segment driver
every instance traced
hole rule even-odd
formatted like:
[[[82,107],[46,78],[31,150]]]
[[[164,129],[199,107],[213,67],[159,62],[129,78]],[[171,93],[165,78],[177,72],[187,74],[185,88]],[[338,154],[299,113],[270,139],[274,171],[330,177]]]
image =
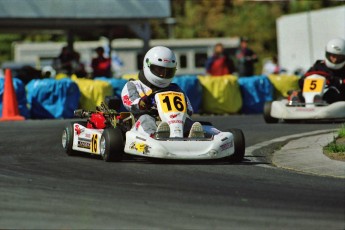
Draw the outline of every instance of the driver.
[[[161,46],[157,46],[150,49],[145,55],[143,63],[143,69],[139,73],[139,80],[130,80],[124,87],[121,94],[122,101],[126,109],[134,114],[138,119],[135,125],[136,129],[147,134],[152,137],[161,138],[168,138],[170,135],[170,130],[169,125],[165,122],[161,122],[157,127],[155,118],[148,114],[153,104],[152,99],[149,95],[154,92],[160,89],[183,92],[178,85],[171,83],[176,71],[176,66],[177,64],[175,55],[169,48]],[[188,137],[203,137],[204,135],[202,125],[198,122],[194,122],[189,118],[187,116],[184,127],[184,130],[190,130]],[[193,109],[187,96],[184,94],[186,99],[188,116],[192,116]]]
[[[328,91],[324,95],[322,99],[328,103],[332,103],[345,100],[345,40],[341,38],[337,38],[329,41],[326,46],[325,60],[317,60],[315,64],[311,67],[299,81],[299,85],[301,89],[303,89],[304,79],[309,76],[314,74],[323,75],[326,79],[326,87],[328,87]]]

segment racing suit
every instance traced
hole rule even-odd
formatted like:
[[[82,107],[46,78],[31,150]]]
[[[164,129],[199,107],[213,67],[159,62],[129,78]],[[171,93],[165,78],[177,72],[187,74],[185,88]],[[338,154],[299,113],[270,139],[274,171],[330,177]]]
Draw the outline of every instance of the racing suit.
[[[157,127],[156,123],[156,119],[152,116],[148,114],[149,108],[143,108],[140,104],[141,98],[148,96],[153,92],[161,88],[156,87],[149,82],[145,77],[143,71],[139,71],[139,80],[131,80],[127,82],[122,91],[121,96],[124,107],[129,111],[133,113],[137,120],[135,124],[135,128],[141,132],[144,132],[151,136],[156,132]],[[179,86],[173,83],[172,83],[167,87],[163,89],[174,91],[183,92]],[[186,99],[187,107],[187,113],[190,117],[193,113],[193,109],[191,105],[190,101],[185,93],[184,94]],[[191,119],[187,117],[185,121],[184,128],[185,131],[189,130],[193,123]]]
[[[345,101],[345,66],[344,66],[340,69],[331,69],[327,67],[325,61],[321,60],[319,60],[315,62],[315,63],[304,75],[299,81],[299,85],[302,91],[303,87],[305,78],[311,75],[316,74],[323,76],[326,78],[326,86],[328,90],[323,96],[323,100],[324,100],[328,103],[333,103],[339,101]]]

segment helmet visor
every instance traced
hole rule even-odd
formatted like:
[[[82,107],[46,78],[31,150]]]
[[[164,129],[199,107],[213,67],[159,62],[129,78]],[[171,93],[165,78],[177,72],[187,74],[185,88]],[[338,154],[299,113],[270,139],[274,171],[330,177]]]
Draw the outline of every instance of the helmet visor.
[[[333,53],[326,52],[326,56],[327,60],[328,60],[332,63],[335,64],[339,64],[345,61],[345,55],[335,54],[331,54]]]
[[[166,79],[170,79],[170,78],[174,77],[176,70],[176,68],[170,68],[159,66],[152,64],[150,66],[150,71],[155,75],[158,77]]]

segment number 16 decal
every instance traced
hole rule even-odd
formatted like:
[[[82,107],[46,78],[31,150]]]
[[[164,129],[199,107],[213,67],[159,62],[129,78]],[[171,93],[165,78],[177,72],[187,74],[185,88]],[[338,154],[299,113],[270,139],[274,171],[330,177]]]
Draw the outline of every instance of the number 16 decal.
[[[97,134],[93,134],[91,141],[91,152],[95,153],[97,152],[98,144],[98,136]]]
[[[163,111],[166,112],[185,112],[186,110],[186,105],[185,98],[183,94],[184,93],[179,93],[173,92],[175,93],[165,93],[161,95],[159,95],[159,99],[162,105]]]

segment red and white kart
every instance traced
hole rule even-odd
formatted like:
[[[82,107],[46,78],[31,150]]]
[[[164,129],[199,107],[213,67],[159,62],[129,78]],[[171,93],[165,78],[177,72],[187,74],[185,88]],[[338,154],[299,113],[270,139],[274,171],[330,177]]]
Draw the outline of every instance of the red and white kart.
[[[170,137],[158,139],[150,136],[136,127],[133,115],[130,113],[110,113],[107,108],[97,112],[82,112],[84,117],[89,117],[88,122],[75,122],[66,126],[62,135],[62,144],[67,154],[71,155],[76,151],[99,155],[106,161],[120,161],[124,153],[126,154],[155,159],[194,160],[199,160],[218,159],[223,158],[232,162],[239,162],[243,160],[245,152],[245,141],[243,133],[240,129],[230,129],[229,132],[222,132],[214,127],[208,122],[202,122],[205,136],[201,138],[189,138],[184,136],[184,125],[187,115],[187,107],[185,98],[183,93],[171,91],[165,92],[155,92],[150,95],[156,106],[151,115],[156,114],[157,122],[164,121],[168,123],[170,127]],[[103,115],[104,119],[94,119]],[[97,122],[102,124],[91,124]]]
[[[309,120],[313,121],[318,120],[345,120],[345,101],[341,101],[329,104],[324,101],[320,100],[324,94],[328,90],[326,87],[326,78],[320,75],[315,74],[308,77],[304,80],[304,84],[302,92],[305,102],[302,103],[291,100],[284,99],[280,101],[266,102],[264,106],[264,112],[263,116],[266,123],[276,123],[280,120],[291,121],[303,120],[307,121]]]

